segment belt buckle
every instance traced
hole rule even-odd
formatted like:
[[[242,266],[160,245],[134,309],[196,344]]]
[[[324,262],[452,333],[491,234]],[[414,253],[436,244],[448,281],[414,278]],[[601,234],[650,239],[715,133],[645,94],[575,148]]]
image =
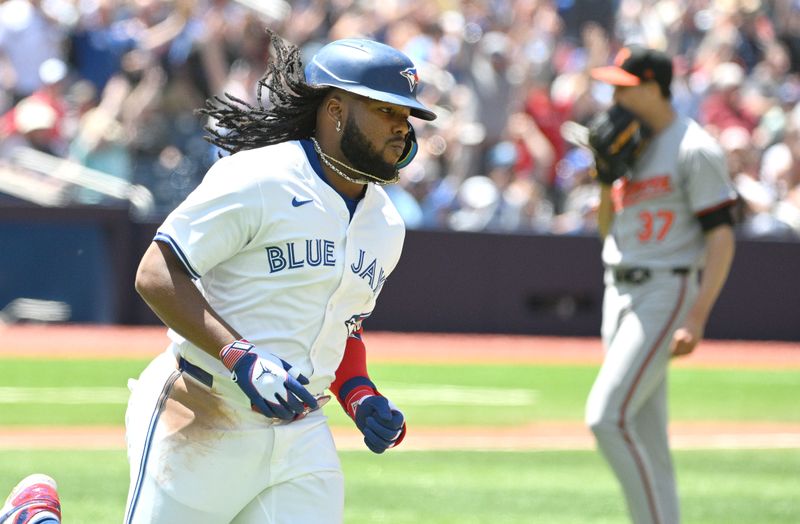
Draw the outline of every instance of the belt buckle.
[[[640,284],[646,281],[650,278],[650,273],[649,269],[640,267],[636,267],[628,270],[625,275],[627,281],[633,284]]]

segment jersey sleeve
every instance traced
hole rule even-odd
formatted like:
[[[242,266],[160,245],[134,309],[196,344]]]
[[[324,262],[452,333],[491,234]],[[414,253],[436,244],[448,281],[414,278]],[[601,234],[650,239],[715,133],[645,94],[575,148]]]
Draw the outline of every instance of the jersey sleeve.
[[[237,164],[233,157],[225,157],[214,164],[198,187],[169,215],[159,229],[154,240],[167,243],[183,264],[190,276],[197,279],[221,262],[241,251],[255,235],[260,227],[263,214],[263,200],[257,183],[250,181],[246,170],[236,168]]]
[[[707,142],[697,145],[687,152],[684,158],[684,166],[686,177],[686,189],[691,208],[695,215],[700,216],[733,203],[736,199],[736,192],[732,184],[721,148],[709,139]]]

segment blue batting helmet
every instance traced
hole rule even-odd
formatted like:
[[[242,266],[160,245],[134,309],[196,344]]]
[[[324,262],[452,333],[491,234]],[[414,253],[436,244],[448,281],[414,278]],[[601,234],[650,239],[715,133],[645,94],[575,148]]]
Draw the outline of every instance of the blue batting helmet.
[[[311,85],[331,86],[372,99],[386,102],[410,108],[412,116],[425,120],[434,120],[437,116],[416,99],[418,81],[417,70],[412,61],[403,53],[387,45],[366,39],[342,39],[330,43],[321,48],[312,58],[305,68],[306,82]]]

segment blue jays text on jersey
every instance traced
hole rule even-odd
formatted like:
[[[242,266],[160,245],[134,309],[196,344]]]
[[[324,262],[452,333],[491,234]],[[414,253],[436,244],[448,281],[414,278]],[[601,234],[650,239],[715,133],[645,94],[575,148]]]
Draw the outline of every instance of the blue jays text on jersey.
[[[336,265],[336,247],[333,241],[321,239],[310,239],[303,242],[288,242],[284,246],[266,246],[266,251],[270,273],[301,268],[308,266],[312,267],[323,266],[328,266],[332,267]],[[350,270],[366,281],[374,293],[378,292],[385,282],[387,277],[383,267],[378,264],[378,259],[373,257],[369,263],[366,253],[363,249],[359,249],[358,260],[350,265]]]

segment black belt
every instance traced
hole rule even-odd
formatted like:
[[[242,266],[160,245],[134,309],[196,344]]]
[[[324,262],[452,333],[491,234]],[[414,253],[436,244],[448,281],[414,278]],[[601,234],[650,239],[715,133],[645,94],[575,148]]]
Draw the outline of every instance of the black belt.
[[[186,373],[208,387],[211,388],[213,384],[213,376],[209,373],[201,368],[189,362],[182,357],[179,357],[178,362],[178,369]]]
[[[641,284],[649,280],[652,276],[654,270],[643,267],[626,267],[624,268],[618,267],[613,269],[614,280],[620,283]],[[676,275],[688,275],[691,271],[691,267],[675,267],[667,270]]]

